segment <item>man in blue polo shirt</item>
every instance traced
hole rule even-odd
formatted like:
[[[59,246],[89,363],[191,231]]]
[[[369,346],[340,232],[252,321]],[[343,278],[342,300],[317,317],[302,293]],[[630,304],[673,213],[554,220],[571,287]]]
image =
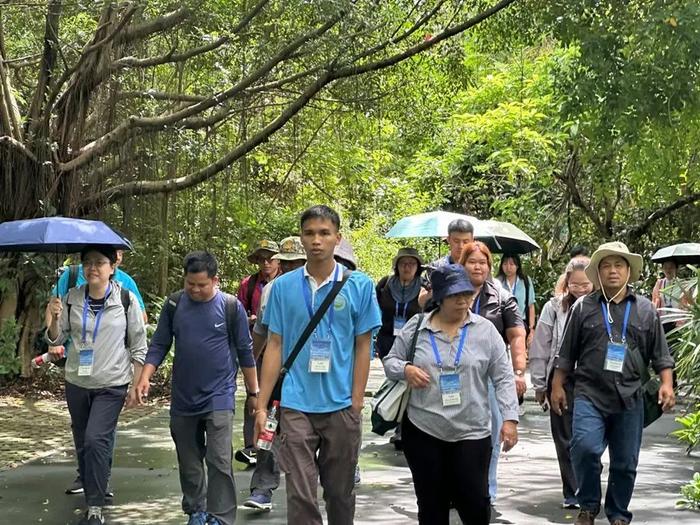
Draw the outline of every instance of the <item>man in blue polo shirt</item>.
[[[319,477],[323,486],[329,525],[352,525],[355,511],[354,476],[361,440],[361,413],[369,370],[372,332],[382,324],[372,280],[355,270],[346,282],[285,376],[281,399],[279,464],[286,477],[288,524],[322,525],[322,519],[317,500],[317,488]],[[263,322],[268,325],[270,334],[263,361],[261,376],[262,389],[256,413],[256,436],[264,429],[267,416],[266,406],[282,366],[309,321],[337,281],[342,279],[345,268],[334,260],[334,249],[341,239],[339,215],[328,206],[313,206],[301,215],[301,239],[307,254],[307,265],[278,277],[271,291]]]
[[[217,263],[213,255],[206,252],[191,252],[184,259],[184,291],[175,304],[166,305],[161,315],[146,358],[140,381],[136,389],[140,403],[147,396],[150,385],[149,380],[169,351],[174,336],[175,348],[172,375],[170,422],[171,434],[176,446],[183,497],[182,506],[185,513],[189,515],[188,525],[233,525],[236,514],[236,492],[232,467],[232,427],[236,371],[240,365],[249,396],[258,396],[257,377],[246,313],[240,302],[218,291]],[[229,335],[228,300],[236,301],[235,323]]]

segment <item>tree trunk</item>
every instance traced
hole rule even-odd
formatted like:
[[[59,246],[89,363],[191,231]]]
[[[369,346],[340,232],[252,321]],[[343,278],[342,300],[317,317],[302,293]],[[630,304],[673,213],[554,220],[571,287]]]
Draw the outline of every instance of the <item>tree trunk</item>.
[[[161,262],[160,267],[159,292],[159,296],[164,296],[168,294],[169,253],[170,254],[169,238],[168,215],[169,194],[165,193],[162,197],[161,206],[161,223],[162,227],[161,240]]]

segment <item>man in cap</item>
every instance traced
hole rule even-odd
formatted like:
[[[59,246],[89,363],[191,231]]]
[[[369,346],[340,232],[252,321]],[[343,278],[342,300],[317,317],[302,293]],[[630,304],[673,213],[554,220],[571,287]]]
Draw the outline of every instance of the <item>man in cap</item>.
[[[595,252],[585,271],[590,281],[601,288],[579,300],[572,308],[565,332],[552,385],[551,406],[559,415],[568,408],[563,385],[571,373],[575,380],[571,458],[579,488],[577,498],[580,509],[575,525],[592,525],[600,509],[601,491],[601,455],[609,448],[610,466],[604,511],[612,525],[626,525],[633,519],[628,507],[633,492],[644,421],[644,402],[642,394],[642,368],[651,364],[661,380],[657,401],[664,411],[671,409],[675,403],[672,381],[673,360],[670,356],[658,314],[649,300],[635,293],[628,284],[639,279],[643,262],[640,255],[629,252],[628,247],[619,241],[602,244]]]
[[[237,294],[238,299],[247,313],[251,332],[257,317],[257,312],[259,308],[263,287],[280,274],[279,267],[279,261],[273,258],[279,251],[279,247],[276,242],[268,240],[261,240],[256,244],[255,248],[247,257],[248,261],[258,265],[259,271],[243,279]],[[244,425],[243,429],[244,439],[244,448],[236,451],[235,456],[236,460],[247,465],[255,465],[257,454],[253,441],[253,433],[254,417],[246,410],[244,416]]]
[[[244,507],[267,511],[272,509],[272,492],[278,488],[280,480],[280,473],[275,454],[275,447],[271,450],[258,450],[256,456],[256,464],[250,485],[251,495],[244,503]],[[299,236],[293,236],[281,240],[279,253],[274,255],[273,259],[279,261],[281,271],[280,275],[294,270],[304,265],[306,261],[306,254]],[[262,323],[263,316],[274,282],[274,280],[263,288],[256,320],[253,329],[253,350],[258,366],[259,374],[262,357],[267,340],[268,332],[268,326]],[[244,432],[253,432],[252,424],[249,428],[244,428]]]

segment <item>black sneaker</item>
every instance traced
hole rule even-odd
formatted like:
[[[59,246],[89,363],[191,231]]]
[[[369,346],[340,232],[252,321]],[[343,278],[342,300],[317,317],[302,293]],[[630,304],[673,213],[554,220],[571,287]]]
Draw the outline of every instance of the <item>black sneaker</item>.
[[[105,498],[108,499],[113,499],[114,497],[114,492],[111,486],[109,485],[108,484],[105,494]]]
[[[243,463],[247,465],[252,466],[256,465],[257,461],[257,451],[252,447],[247,447],[236,451],[236,452],[234,457],[236,461]]]
[[[82,481],[79,475],[78,475],[70,486],[66,488],[65,493],[70,495],[83,494],[84,492]]]
[[[88,518],[87,525],[105,525],[105,523],[102,517],[98,517],[98,516],[93,515]]]

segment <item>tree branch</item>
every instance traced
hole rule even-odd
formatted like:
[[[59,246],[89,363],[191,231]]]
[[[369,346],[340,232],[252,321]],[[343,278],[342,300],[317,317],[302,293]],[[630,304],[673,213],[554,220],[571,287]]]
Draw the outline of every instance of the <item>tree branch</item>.
[[[110,146],[121,141],[130,133],[142,134],[144,129],[159,130],[214,107],[244,91],[271,71],[300,47],[309,41],[320,37],[337,24],[342,15],[338,15],[318,28],[299,37],[283,48],[274,56],[255,71],[227,90],[211,96],[202,101],[175,112],[153,117],[140,117],[132,116],[124,121],[113,130],[81,148],[76,157],[58,166],[59,170],[64,172],[79,168],[83,166],[107,150]]]
[[[83,215],[98,207],[128,196],[176,192],[194,186],[210,178],[235,162],[260,144],[268,140],[270,136],[280,129],[295,115],[307,105],[309,101],[331,81],[330,73],[326,72],[309,85],[302,95],[292,102],[278,117],[249,139],[240,144],[226,155],[215,162],[195,172],[185,176],[172,179],[151,181],[134,181],[115,186],[105,190],[82,201],[78,207],[78,214]]]
[[[4,135],[6,136],[0,136],[0,145],[2,145],[18,152],[30,160],[36,163],[39,161],[34,154],[23,144],[21,142],[10,136]]]
[[[424,41],[411,47],[400,53],[388,57],[384,59],[360,65],[343,67],[335,71],[333,75],[333,79],[339,79],[384,69],[392,66],[416,55],[436,45],[441,42],[461,33],[494,15],[517,0],[501,0],[496,4],[462,23],[446,29],[432,38]]]
[[[138,25],[129,28],[125,31],[119,34],[115,40],[115,44],[126,44],[149,37],[156,33],[168,30],[178,25],[191,16],[192,12],[188,7],[184,6],[161,17],[153,19]]]
[[[246,28],[251,21],[256,17],[269,1],[270,0],[261,0],[245,15],[244,15],[240,22],[232,29],[232,33],[237,35]]]
[[[680,209],[684,207],[700,201],[700,192],[687,195],[666,206],[657,209],[646,214],[646,219],[639,224],[629,228],[623,232],[623,236],[630,242],[635,240],[647,233],[650,228],[654,223]]]
[[[175,48],[160,56],[141,59],[133,57],[124,57],[115,61],[110,68],[113,70],[117,70],[125,68],[144,68],[167,63],[171,63],[182,62],[196,56],[216,49],[226,43],[231,39],[227,36],[223,36],[214,41],[179,54],[175,54]]]
[[[157,100],[183,102],[200,102],[208,98],[204,96],[162,92],[151,90],[147,91],[124,91],[117,93],[116,98],[120,100],[132,98],[141,98]]]

